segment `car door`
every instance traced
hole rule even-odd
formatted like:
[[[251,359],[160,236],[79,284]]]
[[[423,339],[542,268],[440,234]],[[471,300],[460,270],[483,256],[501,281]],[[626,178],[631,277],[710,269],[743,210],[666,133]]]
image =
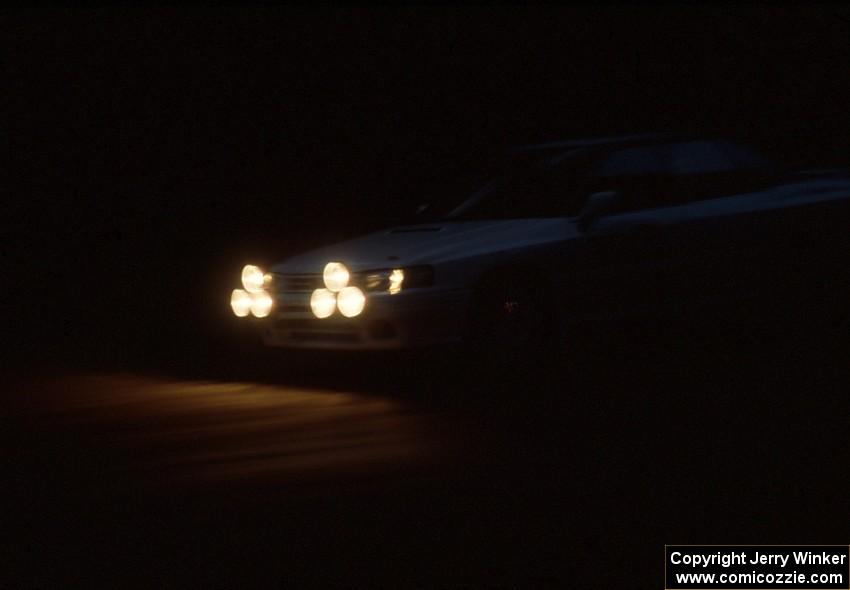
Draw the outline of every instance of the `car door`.
[[[619,206],[593,224],[584,235],[583,275],[589,297],[597,306],[621,314],[691,312],[707,305],[722,303],[741,290],[742,273],[729,271],[748,267],[736,263],[741,254],[739,245],[752,238],[751,219],[740,213],[740,193],[757,190],[751,174],[742,174],[741,167],[717,141],[693,140],[638,147],[613,152],[596,172],[595,187],[614,190],[621,194]]]
[[[670,167],[680,204],[675,215],[677,221],[671,238],[674,245],[686,254],[686,261],[676,279],[680,294],[691,310],[703,310],[710,306],[729,309],[729,305],[746,308],[749,301],[759,297],[757,285],[767,285],[768,264],[777,250],[778,242],[771,234],[776,234],[777,224],[766,221],[783,218],[764,205],[770,202],[772,188],[776,183],[772,165],[753,151],[729,142],[701,140],[675,143],[670,146]]]
[[[616,205],[585,229],[579,241],[577,256],[577,279],[579,292],[575,298],[577,305],[586,316],[603,318],[646,313],[658,308],[669,292],[664,286],[677,266],[681,264],[682,254],[675,246],[670,217],[667,211],[676,201],[675,188],[669,169],[670,164],[669,147],[663,143],[616,149],[600,160],[587,187],[587,192],[612,191],[617,193]]]
[[[622,253],[612,252],[620,261],[619,287],[631,289],[623,304],[634,312],[699,313],[709,307],[724,306],[749,293],[753,280],[754,261],[764,249],[760,240],[758,207],[749,206],[761,199],[766,186],[740,162],[735,160],[719,141],[693,140],[668,143],[660,155],[664,163],[659,187],[650,192],[643,203],[624,204],[627,211],[610,216],[598,224],[597,231],[609,231],[618,236],[614,243]],[[635,189],[626,185],[626,191]]]
[[[752,150],[729,142],[722,142],[722,146],[737,165],[735,181],[742,185],[738,198],[728,205],[730,216],[725,225],[727,259],[726,274],[732,297],[754,303],[753,310],[770,309],[775,304],[791,304],[790,309],[812,309],[810,304],[825,308],[831,297],[846,295],[849,275],[847,271],[846,256],[850,239],[847,229],[850,218],[850,201],[846,198],[850,179],[795,176],[785,177],[778,175],[774,166]]]

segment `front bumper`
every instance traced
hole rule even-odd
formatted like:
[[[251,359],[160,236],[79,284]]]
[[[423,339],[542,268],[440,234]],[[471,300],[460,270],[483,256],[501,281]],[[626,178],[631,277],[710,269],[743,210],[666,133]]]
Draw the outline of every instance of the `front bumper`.
[[[412,290],[391,295],[387,293],[369,293],[363,314],[353,318],[346,318],[337,313],[326,319],[317,319],[309,310],[309,293],[282,293],[277,296],[274,309],[268,317],[258,321],[264,343],[269,346],[308,349],[345,350],[397,350],[439,343],[455,342],[463,339],[470,293],[462,290],[440,290],[428,288]]]

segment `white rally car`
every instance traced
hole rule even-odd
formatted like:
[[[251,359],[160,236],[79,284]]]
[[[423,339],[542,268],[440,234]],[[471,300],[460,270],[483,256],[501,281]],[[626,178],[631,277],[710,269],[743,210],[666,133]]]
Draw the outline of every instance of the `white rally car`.
[[[822,289],[822,282],[835,284],[846,264],[850,177],[831,171],[785,175],[752,149],[729,141],[656,135],[555,142],[519,148],[489,182],[455,202],[427,207],[419,222],[391,228],[285,259],[265,270],[249,264],[242,271],[242,288],[232,291],[231,306],[236,317],[254,316],[265,343],[272,346],[350,350],[396,349],[470,339],[504,348],[551,342],[572,322],[637,314],[692,310],[717,304],[766,301],[778,294]]]

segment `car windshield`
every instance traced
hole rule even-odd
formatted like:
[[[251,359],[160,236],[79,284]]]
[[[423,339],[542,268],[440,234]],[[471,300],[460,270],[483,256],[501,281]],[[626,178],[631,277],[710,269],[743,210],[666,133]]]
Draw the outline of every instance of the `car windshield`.
[[[581,206],[581,189],[585,184],[592,166],[592,161],[589,151],[583,148],[543,153],[515,153],[510,157],[494,162],[487,168],[491,173],[465,179],[467,190],[462,192],[454,192],[454,197],[435,198],[425,205],[420,206],[419,220],[474,220],[571,216],[577,214]]]
[[[544,146],[519,151],[490,165],[489,174],[468,180],[464,192],[432,191],[439,197],[420,207],[418,221],[512,219],[558,217],[571,217],[579,214],[587,195],[597,191],[614,190],[621,192],[631,208],[666,206],[756,190],[770,182],[773,174],[771,164],[752,150],[729,142],[699,140],[671,141],[554,147]]]

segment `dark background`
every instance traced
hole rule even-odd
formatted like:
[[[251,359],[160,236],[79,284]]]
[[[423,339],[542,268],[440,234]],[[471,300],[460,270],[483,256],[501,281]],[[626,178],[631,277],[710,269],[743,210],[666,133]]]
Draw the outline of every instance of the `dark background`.
[[[147,588],[180,571],[191,586],[203,580],[249,585],[244,575],[269,572],[279,585],[327,571],[342,585],[364,570],[384,571],[386,578],[486,585],[661,587],[663,543],[837,543],[846,541],[847,483],[847,321],[795,328],[721,322],[701,338],[698,319],[655,339],[657,326],[624,326],[603,336],[602,345],[568,347],[561,365],[501,383],[437,357],[361,359],[322,355],[303,371],[267,369],[294,357],[262,357],[227,305],[243,264],[271,262],[309,248],[382,227],[435,191],[451,191],[493,153],[521,143],[652,130],[726,136],[753,143],[791,168],[850,166],[850,10],[840,5],[752,7],[656,5],[641,7],[219,8],[54,7],[0,13],[4,93],[4,181],[0,226],[2,381],[3,493],[0,529],[17,550],[1,566],[18,565],[26,586],[42,572],[52,587],[92,576]],[[807,308],[789,314],[808,323]]]
[[[415,206],[428,190],[448,190],[487,153],[513,145],[560,138],[656,130],[730,136],[754,143],[792,167],[839,166],[850,162],[850,89],[845,72],[850,59],[850,12],[842,6],[733,7],[729,5],[678,7],[663,4],[643,7],[287,8],[141,8],[121,6],[80,9],[45,8],[4,14],[2,30],[6,72],[8,183],[2,227],[3,260],[12,264],[5,290],[10,345],[16,350],[96,355],[134,348],[161,350],[164,340],[180,346],[214,341],[227,321],[228,291],[238,284],[238,269],[248,261],[268,262],[322,243],[378,228]]]

